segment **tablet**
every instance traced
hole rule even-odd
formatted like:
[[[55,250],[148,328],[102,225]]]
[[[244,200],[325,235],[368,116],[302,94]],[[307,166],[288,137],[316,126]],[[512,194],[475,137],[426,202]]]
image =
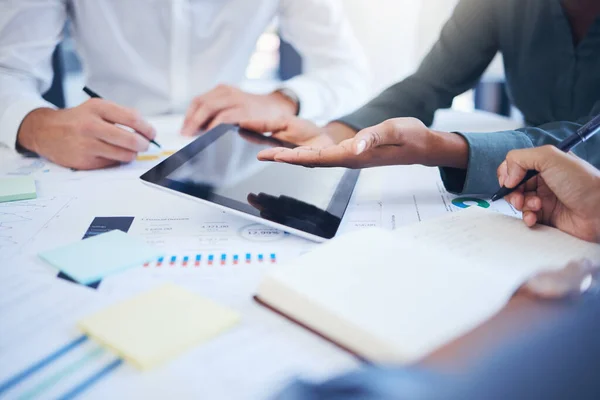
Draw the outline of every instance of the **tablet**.
[[[275,146],[292,148],[297,146],[256,133],[245,130],[233,125],[221,125],[206,133],[141,176],[144,182],[199,201],[264,224],[317,241],[322,241],[335,237],[359,176],[359,171],[340,168],[312,168],[257,160],[257,152]]]

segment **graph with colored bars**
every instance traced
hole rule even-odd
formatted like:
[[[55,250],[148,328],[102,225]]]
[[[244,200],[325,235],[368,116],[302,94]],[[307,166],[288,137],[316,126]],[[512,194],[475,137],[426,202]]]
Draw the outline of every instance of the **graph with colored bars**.
[[[213,266],[233,266],[247,264],[264,264],[268,263],[272,264],[276,264],[278,260],[276,253],[244,253],[238,254],[216,253],[210,253],[206,254],[182,255],[173,255],[160,257],[154,261],[145,263],[144,268],[179,267],[183,268],[192,267],[198,268],[204,266],[210,267]]]

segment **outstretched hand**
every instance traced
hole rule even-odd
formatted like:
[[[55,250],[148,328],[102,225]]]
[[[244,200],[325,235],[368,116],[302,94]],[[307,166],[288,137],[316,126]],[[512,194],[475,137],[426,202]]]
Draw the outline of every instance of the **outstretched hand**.
[[[344,140],[335,145],[325,132],[320,132],[311,125],[299,126],[300,122],[295,122],[291,125],[254,126],[242,125],[250,129],[273,132],[278,137],[294,137],[301,146],[294,149],[279,147],[266,150],[259,153],[258,158],[263,161],[273,161],[312,167],[333,167],[364,168],[377,166],[403,164],[419,164],[462,168],[466,167],[468,149],[465,141],[459,135],[431,131],[419,120],[412,118],[399,118],[386,121],[378,125],[362,130],[352,138]],[[305,136],[296,134],[304,128]]]

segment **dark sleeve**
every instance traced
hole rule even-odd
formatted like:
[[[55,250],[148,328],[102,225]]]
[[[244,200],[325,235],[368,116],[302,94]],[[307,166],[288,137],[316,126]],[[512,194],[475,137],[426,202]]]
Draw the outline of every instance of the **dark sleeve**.
[[[462,0],[457,6],[451,18],[445,25],[437,42],[423,61],[416,73],[386,90],[373,100],[355,112],[337,120],[358,130],[381,123],[385,120],[398,117],[416,117],[428,125],[432,123],[434,114],[437,109],[450,107],[454,97],[473,87],[478,81],[498,51],[497,30],[497,18],[494,5],[495,1],[489,0]]]
[[[496,192],[499,188],[496,171],[498,167],[505,159],[508,152],[514,149],[535,147],[550,144],[555,145],[574,133],[596,115],[600,114],[600,101],[598,101],[591,112],[590,115],[575,122],[553,122],[537,127],[528,127],[513,131],[485,133],[458,133],[467,140],[469,147],[468,170],[449,168],[440,168],[442,179],[447,190],[454,193],[462,193],[490,195]],[[575,154],[600,169],[600,135],[597,134],[585,142],[572,149]]]
[[[371,367],[346,374],[321,383],[297,381],[290,385],[273,399],[278,400],[299,400],[303,399],[322,400],[382,400],[405,399],[437,400],[434,395],[438,390],[443,392],[448,383],[448,379],[433,372],[408,368],[384,368]]]

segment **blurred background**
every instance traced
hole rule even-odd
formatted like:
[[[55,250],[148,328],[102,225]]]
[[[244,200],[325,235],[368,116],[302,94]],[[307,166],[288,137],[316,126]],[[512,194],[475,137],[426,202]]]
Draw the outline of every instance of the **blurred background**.
[[[344,0],[345,9],[355,33],[368,57],[374,77],[373,95],[410,74],[418,67],[420,61],[435,42],[444,23],[450,15],[458,0]],[[277,21],[274,20],[258,41],[255,52],[246,71],[247,87],[259,87],[277,80],[288,79],[302,72],[302,59],[291,46],[279,39]],[[476,89],[456,98],[452,108],[464,111],[479,109],[496,113],[521,120],[519,112],[511,106],[505,91],[502,61],[499,55],[486,73]],[[81,90],[84,79],[73,41],[69,35],[67,27],[66,37],[54,56],[55,81],[52,88],[45,97],[60,107],[77,105],[85,100],[86,96]],[[375,1],[378,7],[372,6]]]

